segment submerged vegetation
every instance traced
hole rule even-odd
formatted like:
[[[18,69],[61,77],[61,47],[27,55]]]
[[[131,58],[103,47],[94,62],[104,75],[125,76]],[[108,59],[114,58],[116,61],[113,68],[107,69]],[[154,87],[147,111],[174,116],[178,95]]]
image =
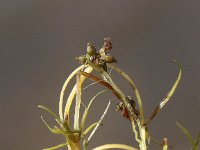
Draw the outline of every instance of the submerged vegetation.
[[[109,38],[105,38],[103,45],[99,51],[90,43],[87,44],[86,54],[75,58],[82,64],[72,72],[68,77],[64,83],[62,89],[60,93],[59,108],[59,116],[58,116],[48,108],[44,106],[39,105],[38,107],[50,113],[54,118],[57,124],[53,128],[42,118],[43,122],[52,133],[57,134],[63,135],[65,139],[65,142],[59,145],[49,148],[43,150],[53,150],[58,149],[62,147],[66,147],[70,150],[79,150],[82,148],[86,150],[91,139],[95,133],[97,129],[102,122],[110,106],[111,102],[109,101],[100,119],[87,127],[85,127],[86,122],[89,111],[95,98],[107,92],[111,92],[121,101],[116,107],[117,110],[122,112],[122,116],[128,119],[132,127],[132,131],[138,144],[139,145],[134,147],[126,145],[120,144],[108,144],[104,145],[94,148],[94,150],[113,149],[119,149],[134,150],[138,149],[137,146],[141,150],[147,150],[151,139],[148,128],[149,122],[150,124],[152,120],[166,104],[170,99],[175,91],[180,81],[182,73],[181,68],[178,62],[174,60],[172,61],[178,66],[179,72],[177,78],[172,87],[167,94],[163,99],[155,108],[152,113],[147,120],[144,116],[143,102],[141,98],[140,94],[136,86],[133,81],[126,73],[113,64],[117,62],[117,61],[113,56],[107,53],[112,49],[112,44]],[[92,98],[87,106],[83,104],[82,100],[83,82],[87,79],[94,81],[90,86],[94,84],[99,84],[106,88],[104,90],[99,92]],[[136,97],[136,99],[133,98],[124,94],[122,89],[120,89],[118,85],[115,84],[107,70],[110,69],[114,70],[124,78],[125,78],[130,85],[132,90]],[[76,83],[73,87],[67,99],[66,104],[64,101],[65,92],[69,82],[71,81],[73,77],[76,77]],[[199,141],[192,138],[186,131],[186,129],[179,124],[177,124],[188,137],[193,146],[197,145]],[[167,138],[163,139],[163,144],[161,144],[163,150],[167,150],[169,148]],[[70,110],[74,101],[75,105],[75,112],[72,114]],[[85,108],[83,114],[80,114],[80,109],[81,107]],[[92,72],[95,72],[100,75],[98,76],[93,75]],[[74,118],[72,123],[70,118]],[[73,117],[69,117],[73,115]]]

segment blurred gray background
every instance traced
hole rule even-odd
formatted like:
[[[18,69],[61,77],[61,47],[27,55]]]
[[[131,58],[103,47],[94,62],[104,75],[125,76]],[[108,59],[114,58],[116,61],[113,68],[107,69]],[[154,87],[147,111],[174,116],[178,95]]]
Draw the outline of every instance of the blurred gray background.
[[[177,66],[170,62],[173,58],[180,62],[183,69],[183,77],[180,85],[171,100],[166,106],[152,122],[149,126],[152,136],[161,141],[163,137],[168,137],[170,145],[176,150],[188,150],[190,146],[186,138],[176,126],[174,122],[178,121],[187,128],[195,137],[200,129],[200,122],[199,118],[200,110],[200,65],[199,61],[200,57],[200,0],[187,1],[179,0],[168,1],[158,0],[86,0],[82,1],[66,0],[0,0],[0,48],[1,52],[0,65],[1,76],[0,87],[1,91],[0,98],[0,150],[39,150],[62,143],[64,138],[50,133],[43,124],[40,117],[42,115],[52,125],[54,124],[53,120],[49,114],[37,108],[38,103],[47,106],[58,114],[58,106],[59,94],[65,78],[80,64],[73,58],[85,53],[86,47],[86,43],[90,41],[98,48],[102,47],[104,37],[110,36],[114,47],[111,53],[119,60],[117,65],[130,75],[135,81],[142,96],[145,109],[146,119],[153,109],[167,93],[171,87],[177,76],[178,72]],[[111,95],[103,96],[96,100],[89,115],[88,124],[98,120],[106,106],[109,99],[113,97],[113,103],[104,121],[104,125],[100,127],[90,143],[89,150],[99,145],[110,143],[122,143],[134,146],[136,145],[129,121],[122,117],[119,112],[115,112],[116,103],[118,102],[115,97]],[[127,95],[133,95],[127,82],[112,71],[112,76]],[[87,104],[89,100],[96,92],[103,87],[97,85],[87,89],[84,94],[84,103]],[[162,148],[152,143],[149,150],[158,150]],[[85,86],[91,82],[88,81]]]

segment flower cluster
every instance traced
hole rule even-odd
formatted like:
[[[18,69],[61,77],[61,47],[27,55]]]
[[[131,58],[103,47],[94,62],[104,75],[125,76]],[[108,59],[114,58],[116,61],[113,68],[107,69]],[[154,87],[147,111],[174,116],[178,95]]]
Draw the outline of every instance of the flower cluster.
[[[110,63],[115,63],[117,62],[115,58],[111,55],[106,53],[108,52],[107,51],[112,49],[112,43],[110,39],[111,38],[104,38],[104,43],[103,45],[99,51],[98,53],[95,47],[95,46],[90,43],[87,43],[87,54],[85,55],[80,56],[76,59],[78,59],[80,63],[85,64],[91,64],[97,67],[103,68],[105,72],[106,70],[107,72],[107,65],[105,64]]]

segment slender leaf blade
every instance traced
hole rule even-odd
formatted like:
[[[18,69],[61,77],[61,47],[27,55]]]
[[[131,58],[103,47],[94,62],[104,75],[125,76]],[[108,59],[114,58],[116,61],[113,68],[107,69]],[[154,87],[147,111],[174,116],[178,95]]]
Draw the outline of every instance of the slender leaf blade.
[[[85,129],[84,128],[85,122],[87,118],[89,110],[93,102],[96,98],[98,96],[106,92],[109,92],[111,90],[104,90],[102,91],[101,91],[94,96],[90,101],[88,105],[83,114],[81,121],[81,130]]]
[[[99,122],[94,122],[96,123],[92,123],[89,127],[88,126],[84,132],[83,130],[82,137],[83,137],[93,129],[95,128],[95,127],[98,123]]]
[[[200,131],[197,136],[194,140],[194,144],[193,145],[192,150],[197,150],[198,149],[198,145],[200,141]]]
[[[63,143],[52,147],[43,149],[44,150],[56,150],[60,148],[64,147],[68,145],[67,143]]]
[[[76,85],[74,85],[73,89],[71,91],[71,93],[70,93],[65,106],[64,115],[64,119],[66,119],[68,124],[69,124],[69,116],[70,118],[69,114],[70,110],[74,97],[76,93]],[[87,67],[84,71],[88,73],[92,72],[93,68],[89,66],[90,67]],[[80,82],[83,83],[85,81],[86,77],[85,76],[81,76]]]
[[[135,148],[127,145],[121,144],[106,144],[101,146],[100,146],[93,149],[94,150],[101,150],[112,149],[116,149],[131,150],[139,150]]]
[[[151,114],[148,120],[142,125],[146,125],[145,126],[151,122],[151,121],[160,111],[170,99],[173,95],[181,79],[182,75],[182,70],[180,65],[177,61],[173,60],[172,62],[176,63],[179,69],[179,73],[176,80],[173,85],[169,92],[168,93],[164,98],[156,107]]]
[[[38,107],[48,112],[61,124],[62,124],[62,122],[58,116],[52,111],[48,108],[44,106],[40,105],[38,105]]]
[[[74,121],[74,130],[79,130],[80,128],[79,122],[80,110],[81,101],[82,91],[81,93],[82,84],[80,80],[81,75],[79,74],[81,73],[77,73],[76,78],[76,97],[75,106]]]
[[[192,136],[188,130],[183,126],[179,123],[177,121],[176,123],[177,127],[185,134],[192,146],[194,144],[194,140]]]
[[[61,119],[64,119],[63,114],[63,101],[66,88],[68,84],[71,80],[76,74],[78,71],[88,66],[86,65],[82,65],[80,66],[73,71],[68,77],[64,83],[62,89],[60,93],[59,108],[59,114]]]
[[[43,118],[41,115],[41,118],[44,123],[49,130],[51,132],[55,134],[65,134],[59,129],[55,128],[51,128],[48,124]]]

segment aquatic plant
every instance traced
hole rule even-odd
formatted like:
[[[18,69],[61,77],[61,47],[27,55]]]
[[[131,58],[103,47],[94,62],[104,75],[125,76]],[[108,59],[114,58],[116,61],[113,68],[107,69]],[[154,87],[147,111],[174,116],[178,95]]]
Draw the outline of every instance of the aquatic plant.
[[[139,91],[134,82],[123,70],[114,65],[118,61],[109,52],[112,48],[112,43],[110,38],[105,38],[102,46],[98,52],[95,47],[95,46],[90,43],[87,43],[86,54],[76,57],[76,61],[77,59],[81,65],[78,67],[69,75],[64,83],[60,93],[59,108],[59,115],[57,115],[48,108],[44,106],[40,105],[38,107],[50,113],[58,124],[52,127],[42,118],[43,122],[52,133],[61,135],[65,137],[65,142],[56,146],[49,148],[43,150],[54,150],[62,147],[66,147],[70,150],[80,150],[82,146],[84,150],[86,150],[91,139],[99,126],[102,122],[110,106],[111,101],[109,101],[100,119],[96,121],[87,127],[85,127],[89,111],[92,105],[94,100],[99,96],[107,92],[112,92],[117,98],[120,102],[116,107],[117,111],[121,111],[122,116],[128,119],[132,127],[132,131],[135,136],[135,139],[139,145],[134,147],[122,144],[108,144],[104,145],[94,148],[94,150],[113,149],[121,149],[136,150],[138,146],[140,150],[147,150],[150,142],[151,138],[148,128],[149,124],[153,119],[166,104],[170,99],[174,93],[180,81],[182,73],[181,68],[178,62],[174,60],[172,62],[178,66],[179,72],[176,80],[167,94],[160,102],[155,108],[146,120],[144,114],[143,102],[140,95]],[[86,79],[94,81],[90,86],[94,84],[98,84],[106,88],[104,90],[99,92],[92,98],[87,106],[84,105],[82,99],[82,93],[84,89],[83,84]],[[135,95],[136,99],[133,98],[124,94],[123,90],[114,82],[110,75],[108,71],[110,69],[115,70],[119,74],[126,79]],[[76,77],[76,83],[73,87],[67,99],[66,103],[64,103],[64,98],[66,89],[69,83],[73,77]],[[168,150],[168,142],[166,137],[161,145],[164,150]],[[75,104],[75,110],[74,114],[70,111],[73,101]],[[80,114],[80,109],[81,107],[85,108],[83,114]],[[194,140],[189,136],[190,141],[194,144]],[[99,75],[95,75],[91,72],[95,72]],[[72,123],[70,118],[74,118]]]

